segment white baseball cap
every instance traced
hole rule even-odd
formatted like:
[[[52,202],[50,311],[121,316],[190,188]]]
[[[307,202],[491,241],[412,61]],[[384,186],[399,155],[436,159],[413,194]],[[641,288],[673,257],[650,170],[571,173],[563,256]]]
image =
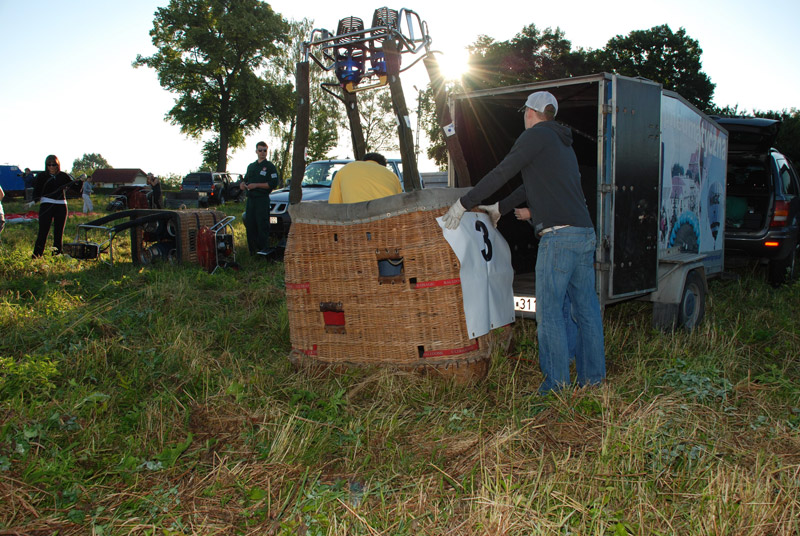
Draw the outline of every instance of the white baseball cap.
[[[552,105],[557,113],[558,109],[558,103],[555,97],[550,93],[546,91],[538,91],[529,95],[526,101],[525,106],[543,114],[547,105]]]

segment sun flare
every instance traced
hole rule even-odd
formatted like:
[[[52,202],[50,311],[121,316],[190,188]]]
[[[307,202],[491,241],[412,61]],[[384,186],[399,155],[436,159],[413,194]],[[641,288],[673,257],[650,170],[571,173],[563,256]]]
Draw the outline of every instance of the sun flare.
[[[459,80],[463,74],[467,72],[469,55],[466,49],[461,49],[453,51],[445,52],[437,56],[441,74],[448,80]]]

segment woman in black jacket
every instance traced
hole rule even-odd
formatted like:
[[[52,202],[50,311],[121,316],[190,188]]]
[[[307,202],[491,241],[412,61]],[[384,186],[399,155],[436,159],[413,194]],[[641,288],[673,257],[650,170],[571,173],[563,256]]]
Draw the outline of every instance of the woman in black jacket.
[[[72,181],[71,177],[60,170],[60,162],[54,154],[46,157],[46,170],[40,173],[35,177],[33,185],[34,193],[33,192],[34,201],[40,202],[39,215],[39,229],[33,252],[33,258],[42,257],[51,225],[53,226],[53,245],[56,255],[61,254],[62,249],[63,235],[67,217],[67,203],[65,190]]]

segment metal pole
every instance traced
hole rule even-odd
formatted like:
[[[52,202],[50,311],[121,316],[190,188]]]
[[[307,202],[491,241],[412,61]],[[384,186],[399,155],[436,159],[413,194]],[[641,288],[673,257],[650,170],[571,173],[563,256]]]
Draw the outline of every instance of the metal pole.
[[[419,162],[419,156],[420,136],[421,114],[421,91],[414,85],[413,87],[417,93],[417,116],[416,125],[415,148],[415,158],[418,166]]]
[[[351,138],[355,160],[362,160],[366,152],[366,145],[358,105],[357,94],[349,92],[342,86],[343,99],[342,100],[345,107],[350,126]]]
[[[400,65],[400,53],[397,47],[397,43],[392,39],[385,39],[383,46],[386,60],[387,72],[394,110],[398,123],[398,133],[401,157],[403,166],[403,179],[405,191],[420,190],[420,178],[413,151],[414,144],[407,107],[399,75]]]
[[[423,60],[429,75],[435,103],[436,114],[440,125],[444,132],[444,137],[454,174],[454,187],[465,187],[472,186],[470,176],[460,143],[452,124],[452,120],[447,102],[446,88],[436,58],[432,52],[428,52]]]
[[[301,184],[305,168],[305,154],[308,143],[309,135],[310,108],[309,97],[310,92],[309,83],[309,65],[308,61],[296,63],[296,88],[298,96],[297,109],[297,119],[295,141],[293,149],[292,166],[292,176],[289,199],[290,204],[298,204],[302,199],[302,193]]]

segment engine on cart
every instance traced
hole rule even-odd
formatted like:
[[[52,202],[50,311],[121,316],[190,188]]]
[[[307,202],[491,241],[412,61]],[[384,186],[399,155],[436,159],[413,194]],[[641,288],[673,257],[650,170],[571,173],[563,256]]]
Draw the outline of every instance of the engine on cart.
[[[64,244],[65,252],[74,258],[88,260],[97,260],[106,255],[109,263],[114,264],[114,239],[120,231],[130,230],[131,244],[131,258],[135,264],[148,265],[163,261],[172,263],[185,262],[198,264],[211,273],[220,267],[236,267],[232,223],[235,218],[218,211],[202,210],[127,210],[79,225],[73,242]]]
[[[204,226],[199,230],[197,243],[198,253],[198,260],[202,267],[212,273],[219,267],[238,269],[238,266],[235,261],[235,253],[232,227],[230,224],[234,217],[227,217],[231,220],[225,219],[210,227]]]

